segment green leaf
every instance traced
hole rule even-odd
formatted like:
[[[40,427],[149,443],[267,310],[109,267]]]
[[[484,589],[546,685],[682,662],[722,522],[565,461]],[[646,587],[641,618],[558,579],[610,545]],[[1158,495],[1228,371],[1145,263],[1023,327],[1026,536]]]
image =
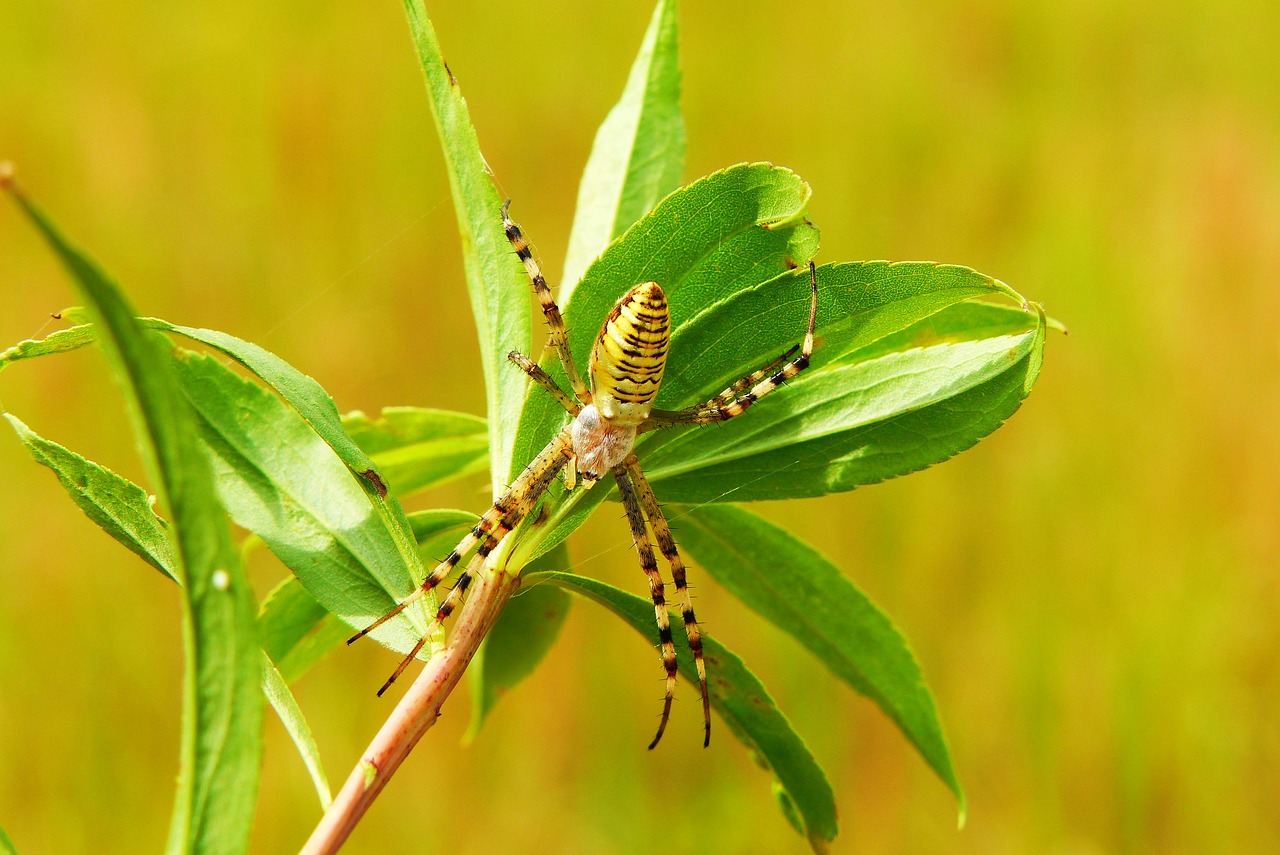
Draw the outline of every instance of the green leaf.
[[[887,354],[943,343],[967,342],[1021,334],[1035,325],[1035,316],[1025,308],[978,299],[971,299],[945,308],[927,316],[898,331],[851,349],[835,360],[842,363],[856,363]]]
[[[564,307],[574,358],[585,367],[601,323],[618,299],[637,282],[657,281],[666,292],[674,324],[687,323],[726,295],[765,282],[807,261],[817,249],[818,231],[804,219],[811,192],[809,186],[790,170],[763,163],[735,165],[700,179],[672,193],[606,249],[590,267]]]
[[[672,514],[680,519],[681,544],[716,580],[739,599],[804,645],[837,676],[877,704],[894,722],[957,797],[963,822],[965,796],[956,776],[931,693],[926,686],[921,669],[907,643],[890,619],[828,560],[787,531],[742,508],[730,505],[710,505],[677,510]]]
[[[506,362],[509,351],[530,352],[529,290],[524,273],[505,236],[500,213],[500,201],[480,148],[464,97],[441,54],[437,38],[421,0],[403,0],[411,32],[426,82],[429,100],[445,158],[463,249],[464,267],[480,344],[481,363],[485,378],[489,436],[490,464],[495,498],[504,487],[504,477],[528,461],[512,459],[514,438],[525,393],[525,376]]]
[[[387,495],[386,483],[374,461],[345,433],[334,401],[317,382],[277,356],[252,343],[218,331],[176,325],[158,318],[144,318],[139,320],[143,326],[190,338],[224,353],[255,374],[286,400],[357,476],[374,510],[392,533],[402,561],[420,575],[422,571],[403,513],[396,496]],[[42,341],[26,341],[5,352],[12,355],[11,361],[73,350],[92,341],[93,325],[83,325],[54,333]],[[61,314],[72,318],[80,310],[67,310]],[[441,447],[440,452],[448,454],[448,450]]]
[[[828,781],[806,746],[759,681],[734,654],[704,633],[704,656],[709,674],[708,688],[712,704],[732,731],[776,777],[789,795],[804,823],[806,835],[815,851],[825,851],[825,844],[835,838],[838,830],[834,797]],[[539,572],[528,576],[524,584],[545,582],[567,588],[599,603],[617,615],[655,646],[659,641],[650,601],[592,579],[561,572]],[[697,686],[697,674],[685,640],[676,638],[677,652],[681,675]]]
[[[17,849],[3,829],[4,828],[0,828],[0,855],[17,855]]]
[[[381,417],[375,420],[358,411],[343,417],[342,424],[347,434],[376,463],[389,485],[401,499],[413,492],[440,485],[472,473],[485,471],[488,463],[488,434],[485,420],[465,413],[412,407],[389,407],[382,410]]]
[[[336,618],[309,592],[294,575],[281,582],[264,600],[258,618],[259,634],[264,651],[273,659],[286,682],[292,683],[329,652],[338,647],[350,636],[350,627]],[[474,513],[453,510],[438,509],[411,513],[409,520],[424,558],[435,564],[434,556],[446,554],[479,519]]]
[[[290,575],[279,583],[263,600],[258,615],[259,639],[264,653],[270,658],[287,682],[292,683],[330,650],[350,635],[350,628],[339,621],[312,596],[295,576]],[[336,637],[331,637],[332,644],[316,650],[316,643],[320,638],[329,635],[323,631],[330,624],[334,624],[337,630]]]
[[[810,278],[807,269],[796,269],[764,281],[707,292],[697,311],[673,316],[672,345],[657,406],[673,409],[702,402],[802,341],[806,330],[810,303]],[[817,339],[810,367],[795,383],[854,350],[909,327],[946,308],[973,297],[1005,296],[1021,303],[1023,299],[1002,282],[966,267],[925,262],[894,262],[874,261],[823,265],[817,269],[818,283]]]
[[[680,107],[681,77],[678,62],[678,30],[675,0],[659,0],[623,92],[597,132],[580,185],[559,298],[564,303],[591,262],[617,237],[678,186],[684,165],[686,134]]]
[[[690,503],[779,499],[839,492],[905,474],[951,457],[993,431],[1021,405],[1037,373],[1045,334],[1043,323],[1022,334],[975,341],[942,344],[817,371],[764,400],[747,415],[710,430],[674,431],[643,458],[645,469],[658,492],[666,501]]]
[[[331,613],[326,615],[316,624],[314,629],[300,640],[283,660],[277,665],[285,680],[291,684],[295,682],[308,672],[316,663],[335,650],[343,648],[351,635],[350,626]]]
[[[496,623],[487,635],[467,671],[472,690],[472,717],[465,741],[474,740],[489,712],[494,708],[502,694],[516,686],[533,673],[557,639],[569,609],[570,597],[564,590],[548,585],[523,588],[505,605]],[[563,544],[533,563],[526,572],[535,572],[542,569],[564,569],[570,566],[567,548]]]
[[[0,370],[17,361],[72,351],[93,343],[92,325],[79,325],[70,328],[56,331],[44,338],[24,340],[0,353]]]
[[[148,319],[149,325],[201,342],[231,357],[256,375],[288,402],[356,476],[373,510],[391,535],[401,561],[415,575],[423,572],[401,507],[396,497],[387,493],[386,483],[374,462],[344,431],[333,399],[316,381],[277,356],[254,344],[218,331],[174,325],[157,319]]]
[[[468,511],[453,509],[431,509],[409,513],[408,518],[415,540],[421,547],[443,536],[449,536],[456,531],[460,533],[470,528],[480,519],[478,515]]]
[[[35,461],[52,470],[74,503],[96,524],[116,540],[173,581],[177,581],[174,569],[177,565],[168,523],[155,514],[145,491],[134,483],[52,441],[42,438],[12,414],[4,414]]]
[[[213,357],[173,348],[174,360],[183,393],[199,416],[199,434],[208,449],[220,497],[236,523],[259,536],[319,602],[354,628],[364,628],[389,610],[419,582],[401,556],[391,521],[379,514],[364,489],[330,447],[297,412],[261,386],[239,376]],[[427,626],[427,597],[372,633],[378,641],[404,654],[413,648]],[[415,547],[412,561],[421,564]]]
[[[184,693],[184,722],[178,793],[168,847],[171,852],[234,853],[246,851],[258,786],[262,745],[262,705],[259,690],[260,653],[255,636],[253,595],[211,483],[208,466],[194,436],[193,422],[162,352],[142,330],[116,285],[88,256],[68,242],[52,223],[9,182],[4,184],[63,264],[101,325],[100,341],[130,403],[144,457],[162,501],[169,509],[184,582],[184,646],[187,665]]]
[[[281,674],[265,653],[262,657],[262,681],[263,691],[297,748],[311,778],[323,809],[327,810],[332,799],[329,786],[312,732]]]
[[[331,397],[316,380],[301,372],[281,358],[257,345],[220,331],[182,326],[151,318],[144,321],[148,326],[181,335],[209,346],[227,355],[255,374],[291,404],[313,429],[329,444],[348,467],[365,481],[371,492],[380,497],[386,493],[385,486],[374,462],[344,433],[336,405]]]

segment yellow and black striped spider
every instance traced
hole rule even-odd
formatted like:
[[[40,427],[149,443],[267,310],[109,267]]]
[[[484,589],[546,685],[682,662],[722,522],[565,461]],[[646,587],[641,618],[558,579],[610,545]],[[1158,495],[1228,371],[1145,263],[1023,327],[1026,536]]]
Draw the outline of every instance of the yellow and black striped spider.
[[[670,316],[665,294],[657,281],[637,284],[621,297],[605,319],[589,360],[589,389],[574,363],[561,313],[519,227],[508,216],[509,201],[501,208],[506,235],[525,267],[550,329],[550,343],[557,351],[574,394],[566,393],[534,360],[515,351],[508,358],[553,396],[574,419],[545,447],[446,558],[440,562],[413,593],[347,643],[363,637],[445,580],[467,553],[475,553],[440,606],[427,637],[461,604],[465,592],[494,549],[528,514],[563,469],[567,489],[588,488],[607,473],[614,475],[642,567],[648,578],[666,674],[665,698],[658,730],[649,747],[656,747],[667,725],[675,691],[677,663],[664,593],[665,589],[646,526],[646,519],[670,568],[680,603],[686,634],[699,676],[704,717],[704,747],[710,739],[710,708],[700,634],[687,585],[685,567],[659,503],[632,449],[638,434],[673,425],[700,425],[732,419],[804,369],[809,363],[813,347],[817,300],[816,270],[810,261],[811,307],[804,341],[765,367],[742,378],[708,401],[682,410],[666,411],[652,407],[662,380],[670,338]],[[423,637],[378,692],[380,696],[396,680],[425,644]]]

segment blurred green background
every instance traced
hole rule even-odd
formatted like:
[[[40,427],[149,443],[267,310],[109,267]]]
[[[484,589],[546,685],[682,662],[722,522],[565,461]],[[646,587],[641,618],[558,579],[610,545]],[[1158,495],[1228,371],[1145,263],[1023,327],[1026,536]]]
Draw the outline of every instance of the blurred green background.
[[[685,3],[681,12],[689,179],[737,161],[763,159],[793,167],[812,184],[823,261],[881,258],[961,262],[1010,282],[1072,328],[1051,338],[1039,387],[1008,425],[960,458],[911,477],[842,496],[761,508],[830,555],[893,616],[913,644],[935,693],[971,805],[968,828],[957,832],[953,800],[887,720],[700,574],[699,615],[761,675],[829,773],[843,812],[838,852],[1075,853],[1280,852],[1280,623],[1277,426],[1280,294],[1280,5],[1270,2],[989,2],[876,4]],[[119,278],[143,313],[230,332],[268,347],[323,382],[344,410],[407,403],[482,412],[484,397],[444,169],[400,4],[8,0],[0,33],[0,150],[33,195]],[[460,695],[353,836],[348,852],[804,852],[773,806],[767,779],[723,729],[707,751],[688,687],[661,749],[645,752],[662,686],[654,654],[610,615],[578,602],[555,653],[493,715],[475,745],[461,747],[468,705]],[[96,530],[5,430],[0,435],[0,820],[22,852],[158,852],[165,838],[178,756],[181,657],[176,588]],[[429,2],[446,56],[467,95],[485,154],[554,281],[564,252],[579,177],[595,128],[619,93],[651,11],[649,4]],[[142,476],[121,404],[95,352],[15,366],[0,378],[0,402],[42,433],[138,479]],[[373,644],[334,654],[295,687],[337,784],[392,706],[372,694],[396,660]],[[0,347],[51,328],[48,315],[73,301],[67,280],[35,234],[8,204],[0,206]],[[265,780],[253,845],[261,853],[294,852],[320,815],[311,786],[281,726],[268,714]],[[578,569],[642,592],[624,523],[606,508],[572,542]],[[477,479],[437,490],[418,504],[481,508],[488,488]],[[281,572],[261,557],[252,570],[261,595]]]

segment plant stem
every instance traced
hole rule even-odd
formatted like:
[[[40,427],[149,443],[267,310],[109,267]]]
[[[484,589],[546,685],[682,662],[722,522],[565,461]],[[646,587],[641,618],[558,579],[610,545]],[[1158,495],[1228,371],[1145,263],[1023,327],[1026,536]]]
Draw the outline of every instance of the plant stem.
[[[521,583],[518,575],[496,570],[479,576],[458,616],[446,647],[430,659],[366,750],[299,855],[331,855],[338,851],[368,808],[421,737],[438,719],[442,707],[505,604]]]

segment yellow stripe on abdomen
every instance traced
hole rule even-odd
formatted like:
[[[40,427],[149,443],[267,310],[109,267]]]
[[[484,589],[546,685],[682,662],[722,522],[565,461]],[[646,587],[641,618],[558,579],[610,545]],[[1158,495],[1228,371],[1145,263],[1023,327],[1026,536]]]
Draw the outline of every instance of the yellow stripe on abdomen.
[[[636,285],[621,298],[605,320],[592,352],[590,367],[593,401],[605,419],[620,425],[637,425],[648,418],[664,372],[670,337],[669,308],[661,287],[655,281]]]

